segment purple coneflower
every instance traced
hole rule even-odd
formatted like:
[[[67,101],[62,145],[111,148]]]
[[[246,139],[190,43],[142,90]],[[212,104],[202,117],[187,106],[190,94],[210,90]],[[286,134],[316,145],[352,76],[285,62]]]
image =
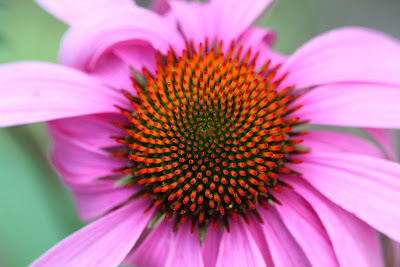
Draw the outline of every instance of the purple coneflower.
[[[272,31],[251,25],[272,1],[253,0],[249,1],[215,0],[206,3],[169,1],[163,15],[138,7],[128,0],[110,1],[63,1],[37,0],[45,9],[71,25],[62,42],[60,65],[31,61],[0,66],[0,126],[6,126],[47,121],[53,144],[52,159],[64,182],[73,192],[81,218],[93,222],[65,239],[34,262],[31,266],[116,266],[122,263],[148,266],[384,266],[378,231],[400,242],[400,165],[390,160],[395,157],[388,128],[400,128],[400,42],[380,33],[362,28],[343,28],[326,33],[308,42],[289,57],[273,52],[270,47],[276,37]],[[363,127],[381,144],[381,148],[360,137],[333,131],[305,130],[310,124]]]

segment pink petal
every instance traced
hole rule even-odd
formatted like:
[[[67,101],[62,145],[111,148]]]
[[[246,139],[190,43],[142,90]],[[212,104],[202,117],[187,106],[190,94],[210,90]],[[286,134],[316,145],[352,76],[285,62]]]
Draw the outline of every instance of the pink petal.
[[[397,139],[396,132],[392,130],[385,129],[367,128],[365,129],[364,129],[367,133],[373,137],[382,148],[387,158],[396,162],[398,158],[397,153]]]
[[[357,154],[365,154],[376,157],[384,157],[384,155],[380,149],[375,145],[371,142],[358,136],[345,133],[323,130],[312,130],[306,135],[301,138],[304,140],[301,144],[303,146],[311,149],[313,153],[317,152],[349,152]]]
[[[230,41],[240,36],[262,13],[267,7],[271,4],[272,0],[252,0],[248,1],[232,0],[214,0],[207,3],[176,1],[169,2],[172,14],[176,19],[185,36],[188,40],[192,40],[196,43],[204,42],[206,36],[211,40],[217,38],[222,39],[228,46]]]
[[[132,76],[132,72],[128,63],[121,59],[113,53],[108,53],[100,58],[97,64],[95,69],[91,72],[91,75],[99,79],[107,86],[116,89],[124,89],[134,94],[136,93],[136,90],[133,90],[133,84],[130,78]]]
[[[66,182],[71,181],[82,183],[86,183],[91,182],[99,178],[116,175],[116,173],[112,171],[127,166],[127,160],[123,159],[111,158],[109,152],[92,149],[88,149],[87,145],[77,139],[70,138],[67,134],[52,128],[50,132],[53,141],[52,160],[58,171]]]
[[[131,44],[124,45],[122,44],[115,47],[112,51],[101,56],[96,66],[92,71],[91,74],[104,82],[108,86],[117,89],[124,89],[135,95],[137,91],[133,88],[133,84],[130,78],[132,76],[132,68],[137,71],[141,71],[143,67],[147,68],[152,74],[156,69],[156,62],[155,55],[156,51],[154,49],[148,42],[138,41]]]
[[[75,27],[71,27],[65,36],[62,45],[60,57],[62,63],[80,69],[90,72],[94,71],[101,58],[106,55],[114,49],[122,46],[133,45],[145,42],[149,43],[155,50],[159,50],[164,53],[172,46],[176,51],[181,52],[184,47],[184,41],[174,26],[161,16],[143,8],[136,7],[135,9],[120,9],[111,14],[107,12],[99,12],[95,19],[86,22]]]
[[[258,52],[258,56],[256,62],[256,69],[260,68],[264,64],[269,60],[271,60],[271,67],[281,64],[286,58],[286,57],[274,51],[271,47],[275,41],[276,35],[274,31],[270,29],[255,27],[257,26],[251,26],[239,37],[238,45],[243,46],[243,51],[249,50],[250,48],[254,56]]]
[[[283,267],[294,266],[298,267],[303,266],[311,266],[307,258],[301,248],[285,226],[278,214],[272,207],[269,211],[259,210],[261,216],[264,222],[261,226],[263,230],[266,240],[270,249],[270,252],[273,260],[274,266],[279,267]]]
[[[247,28],[242,34],[239,39],[239,43],[241,43],[242,44],[244,49],[247,49],[254,46],[269,47],[273,45],[275,43],[276,39],[276,33],[274,30],[267,28],[263,28],[256,26],[250,26],[252,27]]]
[[[293,54],[285,63],[282,67],[282,73],[287,71],[290,73],[285,82],[290,85],[295,84],[297,88],[302,88],[333,83],[354,82],[374,83],[392,85],[400,85],[400,77],[398,74],[400,71],[400,45],[399,41],[379,32],[371,30],[353,27],[349,27],[331,31],[315,38],[304,45]]]
[[[328,234],[332,243],[337,258],[341,266],[345,267],[360,266],[366,266],[375,267],[383,266],[382,252],[378,232],[371,227],[350,213],[337,206],[323,196],[303,180],[296,177],[289,177],[286,181],[296,188],[294,190],[303,196],[313,208],[318,215]]]
[[[122,186],[116,188],[115,181],[97,181],[90,183],[84,183],[68,182],[67,184],[74,196],[79,216],[82,220],[87,221],[98,218],[126,201],[137,192],[138,192],[139,188],[133,187],[126,188]]]
[[[83,19],[87,19],[87,17],[91,17],[95,14],[101,10],[107,10],[109,11],[113,9],[122,7],[127,8],[131,8],[136,4],[131,0],[87,0],[83,1],[75,0],[70,0],[66,1],[60,0],[35,0],[39,5],[54,16],[68,24],[73,24]]]
[[[282,194],[276,194],[277,199],[283,204],[281,205],[277,205],[276,209],[280,215],[286,227],[300,246],[309,260],[312,266],[339,266],[332,245],[324,227],[312,208],[304,199],[294,192],[288,189],[282,188]]]
[[[99,81],[73,69],[48,63],[30,62],[28,63],[19,63],[7,64],[0,67],[0,99],[7,100],[0,103],[0,126],[7,126],[37,122],[62,118],[71,117],[104,112],[116,112],[117,110],[113,105],[125,102],[122,95],[101,85]]]
[[[82,129],[91,129],[95,137],[97,127],[102,124],[96,125],[96,118],[93,116],[85,116],[89,119],[92,117],[93,121],[88,121],[83,117],[59,120],[49,123],[51,125],[50,132],[53,140],[52,161],[63,180],[73,193],[80,217],[84,220],[88,220],[96,218],[100,216],[124,202],[130,197],[137,192],[136,188],[115,187],[116,178],[123,178],[112,170],[127,166],[126,160],[111,159],[108,152],[98,150],[98,145],[103,143],[100,138],[94,140],[90,138],[91,133],[83,133],[82,137],[79,134]],[[104,177],[114,177],[115,179],[105,180],[97,180]],[[106,133],[107,129],[105,126],[104,130]],[[100,114],[105,116],[110,114]],[[87,124],[80,124],[86,122]]]
[[[165,266],[165,261],[169,254],[174,252],[171,249],[172,243],[173,245],[174,234],[172,230],[172,224],[163,220],[145,239],[129,256],[125,259],[124,264],[145,267],[161,267]]]
[[[157,69],[155,55],[156,51],[149,43],[145,42],[136,42],[135,44],[131,45],[122,46],[115,49],[114,53],[125,62],[133,69],[141,71],[143,67],[147,68],[151,73]]]
[[[292,115],[297,116],[314,124],[342,126],[357,127],[392,128],[400,128],[400,117],[396,115],[400,113],[400,89],[396,86],[354,83],[352,84],[341,84],[321,86],[313,89],[301,97],[296,104],[301,104],[304,106]]]
[[[122,130],[111,124],[111,122],[127,122],[121,114],[103,113],[102,114],[98,114],[62,119],[47,122],[51,132],[56,131],[69,138],[78,140],[81,144],[83,146],[90,150],[98,150],[102,148],[118,146],[119,144],[110,136],[124,136],[125,134]]]
[[[314,152],[302,156],[303,163],[299,164],[291,164],[291,168],[303,174],[304,178],[319,191],[332,201],[362,219],[375,228],[398,241],[400,240],[400,213],[397,211],[400,204],[400,181],[399,177],[400,169],[400,165],[394,162],[378,158],[358,154],[342,153],[321,153]]]
[[[263,256],[266,266],[274,266],[271,254],[270,255],[270,250],[269,248],[263,232],[262,227],[263,224],[254,216],[253,215],[249,215],[250,226],[248,228],[250,231],[254,240]]]
[[[245,224],[241,218],[237,221],[232,221],[230,224],[230,232],[224,231],[220,245],[220,249],[217,260],[216,265],[218,267],[228,267],[255,266],[259,267],[266,266],[263,256],[260,250],[263,249],[258,247],[252,235],[249,230],[249,226]]]
[[[57,266],[102,266],[106,267],[113,266],[118,266],[123,260],[135,244],[144,229],[152,217],[152,212],[144,213],[148,203],[143,200],[137,200],[117,210],[94,222],[71,235],[62,241],[44,254],[31,265],[32,267]]]
[[[205,267],[215,267],[217,259],[219,252],[220,243],[222,238],[222,232],[220,229],[214,230],[214,229],[210,224],[207,228],[207,230],[206,234],[202,248],[203,259]]]
[[[181,225],[175,238],[174,239],[170,248],[170,252],[168,256],[165,260],[165,267],[184,267],[188,266],[195,267],[204,267],[201,248],[197,228],[195,229],[194,233],[191,233],[191,224],[187,222]]]

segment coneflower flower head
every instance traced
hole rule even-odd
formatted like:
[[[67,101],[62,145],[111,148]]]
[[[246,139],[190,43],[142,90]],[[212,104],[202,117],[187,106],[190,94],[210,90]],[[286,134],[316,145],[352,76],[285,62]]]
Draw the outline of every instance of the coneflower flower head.
[[[299,123],[299,118],[288,119],[284,117],[301,107],[288,109],[288,105],[295,101],[296,95],[290,86],[279,92],[275,90],[285,76],[276,79],[277,68],[272,68],[268,60],[260,70],[254,69],[257,55],[253,55],[251,50],[246,51],[232,43],[226,54],[222,52],[223,43],[207,39],[196,48],[192,42],[179,56],[171,49],[166,56],[158,54],[157,59],[157,69],[154,76],[147,69],[143,69],[142,74],[137,79],[133,78],[133,85],[137,93],[137,97],[124,90],[125,96],[130,100],[133,110],[120,109],[129,120],[129,124],[115,123],[128,135],[121,137],[114,137],[117,142],[126,146],[125,152],[119,152],[112,155],[131,159],[129,165],[117,171],[132,174],[120,182],[127,186],[140,186],[141,190],[134,196],[149,197],[153,200],[150,207],[156,206],[160,212],[165,213],[165,218],[172,217],[182,224],[189,218],[194,226],[195,222],[208,224],[212,222],[216,229],[219,221],[229,230],[228,215],[236,219],[241,215],[249,223],[246,213],[250,211],[262,220],[255,207],[259,205],[267,209],[269,201],[278,201],[269,191],[281,192],[277,185],[291,187],[279,179],[279,173],[292,173],[284,166],[286,162],[295,162],[289,159],[290,154],[296,152],[295,144],[301,143],[302,139],[296,138],[303,132],[292,132],[293,126]]]

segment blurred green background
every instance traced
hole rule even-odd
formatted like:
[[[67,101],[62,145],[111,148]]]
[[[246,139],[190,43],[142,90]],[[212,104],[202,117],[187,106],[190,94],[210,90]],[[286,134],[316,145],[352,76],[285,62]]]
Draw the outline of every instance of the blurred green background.
[[[0,266],[25,266],[59,241],[82,226],[75,212],[73,201],[69,193],[62,185],[47,160],[49,141],[43,124],[30,125],[0,129]],[[277,50],[284,53],[290,53],[310,38],[333,28],[349,25],[356,25],[374,28],[390,34],[400,39],[400,0],[278,0],[265,17],[258,21],[259,25],[276,29],[278,34]],[[67,27],[42,10],[31,0],[0,0],[0,63],[25,60],[57,61],[57,52],[60,40]]]

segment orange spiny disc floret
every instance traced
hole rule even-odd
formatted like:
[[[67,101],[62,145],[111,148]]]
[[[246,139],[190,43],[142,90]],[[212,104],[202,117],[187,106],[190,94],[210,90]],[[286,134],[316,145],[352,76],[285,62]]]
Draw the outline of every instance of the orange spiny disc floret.
[[[246,218],[246,213],[252,211],[257,215],[256,207],[265,206],[265,201],[278,201],[270,194],[271,190],[280,193],[279,186],[286,184],[279,179],[280,174],[292,172],[285,165],[291,153],[296,153],[296,146],[301,140],[294,139],[300,134],[292,133],[292,127],[300,122],[298,118],[286,119],[287,115],[299,107],[292,104],[295,98],[292,88],[277,88],[284,77],[276,77],[277,68],[271,68],[269,60],[259,71],[255,69],[256,59],[249,50],[245,53],[233,43],[226,53],[222,53],[222,42],[209,44],[207,41],[196,48],[191,43],[178,57],[172,50],[166,55],[157,55],[157,70],[153,73],[145,69],[142,71],[144,82],[133,79],[134,84],[138,97],[125,93],[132,103],[133,111],[122,110],[123,114],[130,119],[131,125],[122,125],[128,137],[116,139],[122,144],[129,147],[129,154],[118,153],[121,157],[128,156],[132,163],[121,172],[133,174],[129,185],[140,186],[142,197],[152,197],[153,204],[168,217],[176,218],[177,225],[189,218],[200,223],[222,222],[228,229],[227,215],[237,219],[238,214]]]

